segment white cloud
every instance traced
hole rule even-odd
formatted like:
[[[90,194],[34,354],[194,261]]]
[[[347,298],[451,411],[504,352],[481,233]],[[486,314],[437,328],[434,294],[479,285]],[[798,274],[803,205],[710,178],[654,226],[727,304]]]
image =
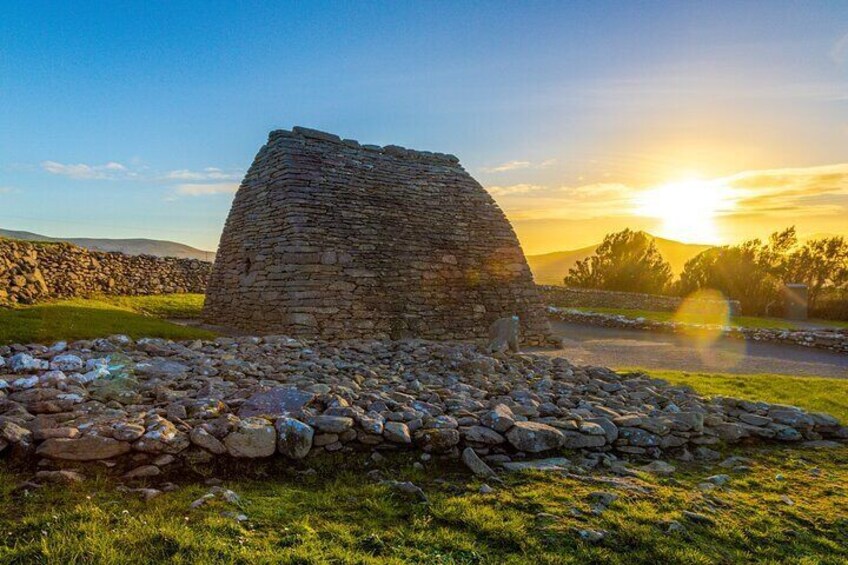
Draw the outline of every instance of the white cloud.
[[[514,160],[490,167],[484,167],[479,170],[485,173],[499,173],[525,169],[541,169],[546,168],[554,164],[557,160],[553,159],[548,159],[540,162],[535,162],[523,160]]]
[[[124,178],[130,178],[136,176],[136,173],[128,171],[127,167],[120,163],[114,162],[108,162],[102,165],[90,165],[82,163],[76,164],[64,164],[53,161],[45,161],[40,164],[44,170],[51,174],[65,176],[75,179],[82,180],[114,180]]]
[[[13,192],[17,192],[14,188],[7,186],[0,186],[0,194],[8,194]]]
[[[240,180],[243,174],[239,171],[227,172],[215,167],[208,167],[198,171],[183,169],[170,171],[163,176],[166,180],[200,181],[213,180],[217,181],[230,180]]]
[[[191,196],[199,196],[221,194],[230,194],[235,193],[238,189],[239,183],[185,183],[176,186],[176,193],[180,195]]]

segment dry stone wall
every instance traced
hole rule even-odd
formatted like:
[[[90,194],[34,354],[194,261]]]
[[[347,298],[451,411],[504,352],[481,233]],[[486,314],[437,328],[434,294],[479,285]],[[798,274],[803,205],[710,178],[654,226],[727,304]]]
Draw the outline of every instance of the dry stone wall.
[[[190,259],[164,258],[143,255],[133,256],[117,253],[91,251],[66,243],[37,243],[0,239],[0,305],[27,304],[46,299],[89,296],[99,294],[126,295],[142,295],[168,293],[204,293],[211,268],[211,263]]]
[[[546,304],[564,308],[585,307],[600,307],[658,311],[676,311],[684,301],[684,297],[615,291],[547,285],[539,287]],[[708,300],[695,300],[688,303],[690,311],[702,311],[706,313],[724,310],[725,304],[729,305],[731,315],[736,315],[740,313],[740,303],[735,300],[722,301]]]
[[[524,343],[542,343],[548,338],[548,324],[529,268],[511,225],[489,194],[464,170],[453,155],[409,150],[401,147],[364,145],[329,134],[297,127],[290,131],[274,131],[257,155],[236,196],[223,232],[207,295],[205,320],[250,331],[330,338],[379,337],[419,337],[433,339],[485,338],[489,323],[500,317],[519,315]]]
[[[549,319],[565,322],[616,328],[635,329],[667,333],[678,333],[689,334],[700,331],[717,332],[723,337],[756,341],[766,341],[832,351],[839,353],[848,354],[848,330],[844,329],[793,330],[743,327],[739,326],[723,326],[712,324],[701,324],[672,321],[661,321],[649,320],[641,317],[633,318],[622,315],[580,311],[573,309],[550,306],[548,310]]]

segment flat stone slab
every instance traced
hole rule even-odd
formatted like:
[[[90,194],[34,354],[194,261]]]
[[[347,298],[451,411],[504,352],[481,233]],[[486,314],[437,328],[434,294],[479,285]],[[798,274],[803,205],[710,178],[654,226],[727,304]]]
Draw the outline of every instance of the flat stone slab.
[[[77,461],[90,461],[110,458],[125,454],[131,451],[130,444],[110,438],[97,436],[85,436],[77,439],[51,438],[40,444],[36,453],[41,456],[57,459]]]
[[[567,471],[571,463],[567,458],[559,458],[550,458],[537,460],[516,462],[507,462],[502,465],[505,470],[512,472],[516,472],[529,470],[550,471]]]
[[[255,394],[246,400],[239,410],[239,417],[246,417],[259,416],[273,419],[291,415],[299,415],[305,407],[309,405],[315,398],[315,394],[309,392],[287,387],[282,387]]]

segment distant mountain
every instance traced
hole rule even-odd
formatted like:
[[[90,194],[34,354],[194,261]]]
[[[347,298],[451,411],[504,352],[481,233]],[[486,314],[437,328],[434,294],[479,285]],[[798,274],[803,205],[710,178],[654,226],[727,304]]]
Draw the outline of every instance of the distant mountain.
[[[561,285],[570,268],[578,262],[593,254],[600,243],[574,250],[527,256],[528,263],[538,284]],[[689,244],[667,239],[651,236],[664,259],[669,262],[675,275],[679,275],[687,261],[712,246],[699,244]]]
[[[116,251],[131,255],[152,255],[162,257],[171,257],[199,259],[212,262],[215,258],[215,253],[194,248],[184,244],[170,241],[146,239],[117,239],[83,238],[56,238],[29,232],[0,229],[0,237],[11,239],[47,242],[68,242],[90,250],[111,252]]]

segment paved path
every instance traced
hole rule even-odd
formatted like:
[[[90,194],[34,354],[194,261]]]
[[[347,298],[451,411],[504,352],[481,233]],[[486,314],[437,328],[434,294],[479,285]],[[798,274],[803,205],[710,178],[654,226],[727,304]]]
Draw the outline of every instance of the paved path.
[[[788,345],[732,339],[721,339],[707,347],[699,347],[691,337],[638,330],[611,328],[552,321],[553,332],[564,338],[565,348],[555,354],[567,357],[572,363],[598,365],[622,368],[632,368],[707,371],[735,373],[771,373],[791,375],[848,378],[848,355]]]

